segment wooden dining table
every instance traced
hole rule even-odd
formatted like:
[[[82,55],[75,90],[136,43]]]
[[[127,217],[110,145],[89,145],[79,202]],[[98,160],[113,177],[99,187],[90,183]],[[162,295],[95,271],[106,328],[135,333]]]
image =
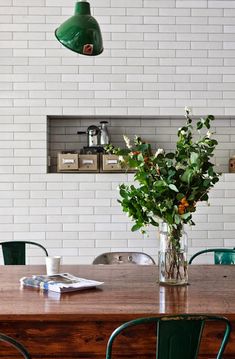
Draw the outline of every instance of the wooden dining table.
[[[105,351],[108,339],[113,330],[122,323],[131,319],[147,316],[159,316],[167,314],[198,313],[224,315],[232,322],[233,331],[223,359],[235,359],[235,266],[207,265],[193,265],[189,267],[189,285],[171,287],[158,285],[158,266],[142,266],[130,265],[80,265],[62,266],[62,272],[67,272],[85,278],[105,282],[100,286],[96,288],[62,294],[44,291],[38,289],[22,287],[19,282],[21,277],[36,274],[45,274],[45,266],[0,266],[0,331],[5,333],[21,341],[31,353],[32,357],[44,359],[105,358]],[[119,340],[114,348],[114,358],[123,358],[154,359],[155,337],[153,328],[140,327],[140,331],[132,330]],[[211,324],[207,327],[201,343],[200,354],[200,359],[214,358],[220,338],[217,334],[217,330],[224,329]],[[9,348],[5,348],[0,344],[0,358],[8,359],[16,358]]]

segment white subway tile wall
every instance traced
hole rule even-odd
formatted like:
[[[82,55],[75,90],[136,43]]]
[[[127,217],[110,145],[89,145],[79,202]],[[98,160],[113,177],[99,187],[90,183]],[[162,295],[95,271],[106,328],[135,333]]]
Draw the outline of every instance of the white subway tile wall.
[[[98,57],[85,57],[72,52],[61,46],[54,36],[54,29],[73,13],[75,0],[0,0],[0,131],[1,135],[0,148],[0,232],[1,240],[26,240],[38,241],[47,247],[50,254],[63,255],[63,263],[91,263],[94,257],[104,251],[117,250],[136,250],[145,251],[157,259],[158,242],[155,229],[151,229],[148,237],[130,231],[131,223],[121,210],[116,200],[118,195],[117,187],[120,182],[133,180],[132,174],[47,174],[46,163],[47,135],[47,115],[94,116],[130,115],[143,116],[183,116],[183,106],[192,106],[194,115],[212,114],[220,116],[215,125],[219,146],[216,156],[217,164],[226,172],[229,157],[235,153],[235,47],[234,42],[235,4],[234,0],[193,0],[122,0],[90,0],[92,12],[100,23],[104,40],[104,52]],[[210,206],[201,203],[195,216],[196,226],[189,230],[189,255],[205,247],[222,246],[235,246],[235,174],[224,174],[210,195]],[[176,130],[179,123],[175,120],[159,117],[155,122],[139,123],[135,132],[147,136],[153,130],[160,134],[164,144],[174,142]],[[43,263],[43,259],[33,247],[29,251],[29,263]],[[119,122],[113,125],[120,134],[123,123]],[[133,127],[128,132],[133,134]]]

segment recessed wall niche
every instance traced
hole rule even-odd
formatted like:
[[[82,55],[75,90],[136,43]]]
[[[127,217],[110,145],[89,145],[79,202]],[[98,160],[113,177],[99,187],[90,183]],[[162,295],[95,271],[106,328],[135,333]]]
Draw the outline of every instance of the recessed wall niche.
[[[127,135],[131,140],[136,135],[140,136],[147,142],[151,143],[154,148],[162,148],[167,151],[174,150],[177,137],[177,131],[185,122],[184,116],[181,117],[163,116],[78,116],[47,116],[48,134],[48,172],[53,173],[57,172],[57,164],[58,154],[68,152],[77,153],[81,153],[88,144],[87,134],[77,134],[77,132],[87,132],[88,127],[92,125],[99,127],[101,121],[108,121],[107,126],[111,141],[114,146],[125,147],[123,135]],[[217,170],[221,172],[228,172],[229,158],[235,154],[235,122],[233,118],[229,117],[217,117],[213,123],[211,130],[218,141],[218,145],[215,153],[214,162],[217,166]],[[73,173],[80,171],[68,171]]]

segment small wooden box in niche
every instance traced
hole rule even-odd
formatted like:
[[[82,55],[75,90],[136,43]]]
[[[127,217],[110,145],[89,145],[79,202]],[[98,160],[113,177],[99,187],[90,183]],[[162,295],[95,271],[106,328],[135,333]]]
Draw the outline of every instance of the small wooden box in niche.
[[[231,173],[235,173],[235,156],[234,156],[230,158],[229,163],[229,172]]]

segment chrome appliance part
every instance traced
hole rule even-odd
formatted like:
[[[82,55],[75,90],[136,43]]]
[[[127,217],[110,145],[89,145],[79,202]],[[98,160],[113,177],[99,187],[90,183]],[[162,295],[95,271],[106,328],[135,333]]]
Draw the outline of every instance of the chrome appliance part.
[[[100,121],[100,127],[99,125],[100,131],[100,145],[103,146],[108,145],[110,142],[110,138],[109,133],[107,127],[108,121]]]
[[[98,126],[92,125],[87,128],[87,131],[78,131],[77,134],[87,134],[87,147],[98,147],[100,144],[100,130]]]
[[[88,138],[88,147],[92,147],[97,146],[100,144],[100,131],[99,127],[98,127],[94,125],[90,125],[87,130]]]

